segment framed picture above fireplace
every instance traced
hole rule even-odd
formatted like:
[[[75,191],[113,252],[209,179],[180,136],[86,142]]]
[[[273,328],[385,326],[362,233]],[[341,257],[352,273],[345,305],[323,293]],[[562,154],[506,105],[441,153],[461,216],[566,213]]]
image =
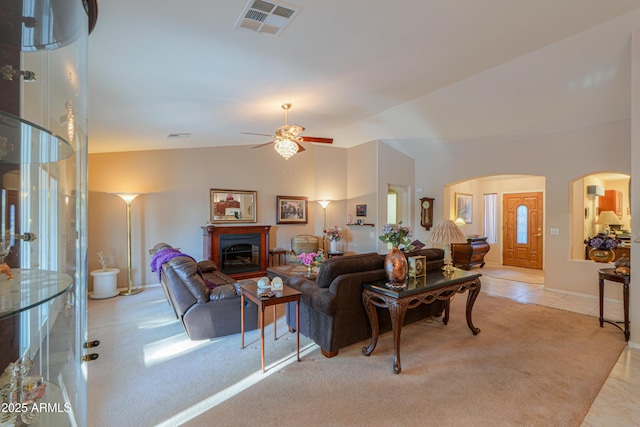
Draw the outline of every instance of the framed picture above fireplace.
[[[307,197],[283,196],[277,196],[277,224],[293,224],[308,223],[307,214]]]
[[[245,223],[251,222],[255,223],[257,220],[257,191],[251,191],[214,189],[210,189],[210,223],[232,223],[236,222]]]

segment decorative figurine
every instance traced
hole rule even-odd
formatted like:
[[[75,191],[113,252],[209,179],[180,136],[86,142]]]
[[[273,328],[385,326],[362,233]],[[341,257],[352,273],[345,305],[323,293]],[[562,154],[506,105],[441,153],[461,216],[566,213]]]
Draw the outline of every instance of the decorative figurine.
[[[627,254],[623,254],[622,256],[615,261],[615,272],[616,274],[625,275],[630,275],[630,270],[631,266],[630,259],[625,255]]]

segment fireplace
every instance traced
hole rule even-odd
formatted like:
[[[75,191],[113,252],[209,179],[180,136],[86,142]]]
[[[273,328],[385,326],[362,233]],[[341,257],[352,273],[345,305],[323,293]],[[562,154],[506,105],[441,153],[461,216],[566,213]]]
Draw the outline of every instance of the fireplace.
[[[219,269],[225,274],[230,275],[240,273],[260,271],[260,262],[259,258],[260,250],[260,234],[244,234],[242,235],[223,235],[219,237],[219,248],[220,260]]]
[[[220,271],[236,279],[259,277],[266,275],[269,235],[270,226],[218,226],[211,225],[203,227],[204,243],[203,252],[204,257],[216,263]]]

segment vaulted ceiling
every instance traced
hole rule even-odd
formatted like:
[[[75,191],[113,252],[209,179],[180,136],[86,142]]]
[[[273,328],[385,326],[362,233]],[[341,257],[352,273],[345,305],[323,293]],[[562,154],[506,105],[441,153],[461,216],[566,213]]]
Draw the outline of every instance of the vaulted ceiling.
[[[245,7],[253,5],[254,0],[192,0],[180,3],[174,0],[100,0],[98,23],[89,40],[89,144],[91,153],[237,145],[254,146],[270,139],[240,132],[271,133],[285,121],[281,103],[292,102],[288,121],[306,127],[305,135],[334,138],[334,146],[347,147],[378,139],[400,144],[404,141],[453,141],[521,138],[612,121],[630,117],[630,60],[631,30],[640,27],[640,0],[538,0],[534,1],[492,0],[408,0],[391,2],[378,0],[290,0],[288,5],[299,11],[280,34],[272,35],[236,27]],[[190,133],[189,138],[166,138],[170,134]]]

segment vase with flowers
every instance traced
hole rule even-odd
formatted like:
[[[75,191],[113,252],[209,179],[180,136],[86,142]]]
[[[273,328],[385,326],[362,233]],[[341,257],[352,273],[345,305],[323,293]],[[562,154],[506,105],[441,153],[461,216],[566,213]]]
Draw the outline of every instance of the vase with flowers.
[[[415,247],[411,243],[412,231],[410,227],[402,225],[402,220],[397,224],[385,224],[382,229],[382,234],[378,238],[384,243],[391,244],[392,247],[385,258],[385,270],[389,281],[386,286],[394,290],[406,288],[406,279],[408,271],[408,264],[404,253],[400,249],[400,245],[404,246],[403,250],[410,251]]]
[[[307,266],[307,273],[305,273],[305,277],[313,277],[313,267],[317,265],[322,262],[323,258],[322,253],[314,252],[308,253],[302,253],[297,256],[300,262]]]
[[[341,230],[340,230],[337,225],[328,228],[323,231],[324,236],[329,240],[330,246],[330,252],[333,253],[338,252],[338,248],[337,245],[340,240],[342,240],[343,235]]]
[[[605,233],[598,233],[595,237],[585,240],[585,243],[589,245],[591,248],[589,252],[589,256],[593,261],[606,263],[615,260],[615,254],[613,250],[618,247],[619,240]]]

